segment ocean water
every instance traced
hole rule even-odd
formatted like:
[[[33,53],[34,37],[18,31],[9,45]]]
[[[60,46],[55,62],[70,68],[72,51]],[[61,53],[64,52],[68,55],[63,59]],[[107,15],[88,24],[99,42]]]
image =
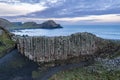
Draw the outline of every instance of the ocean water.
[[[36,36],[65,36],[70,35],[74,33],[83,32],[87,32],[92,33],[99,37],[106,39],[120,39],[120,25],[63,25],[63,28],[59,29],[27,29],[15,30],[11,33],[17,34],[15,35],[19,35],[23,36],[21,35]]]

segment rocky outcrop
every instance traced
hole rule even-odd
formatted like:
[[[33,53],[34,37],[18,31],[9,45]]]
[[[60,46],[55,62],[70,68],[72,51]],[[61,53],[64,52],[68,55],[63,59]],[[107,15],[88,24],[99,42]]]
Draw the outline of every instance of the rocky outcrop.
[[[24,55],[30,59],[35,61],[38,62],[42,63],[58,61],[62,61],[66,60],[73,61],[73,60],[72,59],[74,58],[79,60],[83,58],[84,58],[84,56],[88,56],[87,57],[87,58],[85,57],[85,59],[92,57],[90,58],[92,58],[96,56],[97,55],[101,54],[105,47],[112,50],[112,48],[107,45],[111,42],[110,41],[102,39],[90,33],[75,33],[77,34],[73,34],[69,36],[50,37],[41,36],[39,37],[33,37],[23,36],[25,37],[18,36],[17,39],[17,46],[20,53]],[[76,60],[73,62],[77,62],[77,60]],[[107,50],[106,51],[107,53]]]
[[[49,21],[46,21],[40,24],[38,24],[34,22],[25,22],[22,26],[22,27],[31,28],[38,28],[49,29],[62,28],[62,26],[61,25],[56,23],[52,20],[47,20]]]
[[[96,58],[95,61],[99,63],[101,66],[102,64],[103,69],[105,69],[109,71],[118,70],[120,69],[120,57],[118,55],[118,57],[111,59],[105,58],[107,59],[100,58]]]
[[[56,23],[55,21],[51,20],[46,21],[40,24],[38,24],[35,22],[24,22],[26,23],[18,22],[11,22],[5,19],[1,18],[0,19],[0,26],[2,26],[7,29],[10,30],[16,29],[29,28],[37,28],[50,29],[62,28],[62,26],[61,25]]]
[[[41,24],[40,25],[41,28],[53,29],[56,28],[61,28],[63,27],[59,24],[56,24],[53,20],[49,20]]]

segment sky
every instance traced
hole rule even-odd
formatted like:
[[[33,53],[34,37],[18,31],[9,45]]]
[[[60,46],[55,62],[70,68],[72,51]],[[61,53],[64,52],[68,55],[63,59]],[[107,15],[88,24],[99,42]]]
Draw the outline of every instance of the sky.
[[[21,22],[34,21],[38,23],[40,23],[47,20],[51,20],[51,19],[56,21],[62,24],[68,24],[72,25],[74,24],[78,25],[85,24],[120,24],[120,0],[0,0],[0,17],[3,18],[10,20],[8,21],[17,22]]]

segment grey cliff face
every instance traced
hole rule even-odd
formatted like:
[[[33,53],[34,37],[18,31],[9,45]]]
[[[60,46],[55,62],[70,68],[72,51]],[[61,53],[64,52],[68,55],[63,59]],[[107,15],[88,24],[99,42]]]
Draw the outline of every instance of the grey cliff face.
[[[74,62],[80,61],[81,59],[86,60],[97,57],[97,56],[101,56],[111,54],[116,51],[119,50],[118,47],[108,40],[100,39],[102,38],[97,37],[94,35],[90,33],[86,33],[86,32],[84,33],[79,33],[73,34],[69,36],[50,37],[41,36],[39,37],[35,37],[23,36],[25,37],[18,36],[17,39],[17,46],[20,53],[24,55],[30,59],[35,61],[39,63],[46,63],[58,61],[61,61],[61,63],[66,60],[69,60],[70,63],[70,59],[73,63],[73,58],[75,58],[75,60]]]

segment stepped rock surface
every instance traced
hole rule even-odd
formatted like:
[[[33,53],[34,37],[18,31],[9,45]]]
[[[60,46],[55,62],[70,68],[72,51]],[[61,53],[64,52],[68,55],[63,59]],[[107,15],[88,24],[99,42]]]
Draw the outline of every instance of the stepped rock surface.
[[[112,42],[108,40],[100,39],[102,38],[97,37],[94,35],[93,34],[84,32],[85,33],[79,33],[73,34],[69,36],[65,36],[51,37],[42,36],[36,37],[22,36],[17,36],[17,46],[20,53],[24,55],[30,59],[35,61],[39,63],[46,63],[60,61],[61,63],[66,60],[68,60],[68,63],[72,61],[75,62],[80,61],[81,57],[83,60],[84,56],[88,56],[84,59],[96,57],[101,54],[104,53],[106,56],[106,54],[110,54],[115,51],[117,50],[116,45],[112,44]],[[78,60],[72,60],[73,58]]]

